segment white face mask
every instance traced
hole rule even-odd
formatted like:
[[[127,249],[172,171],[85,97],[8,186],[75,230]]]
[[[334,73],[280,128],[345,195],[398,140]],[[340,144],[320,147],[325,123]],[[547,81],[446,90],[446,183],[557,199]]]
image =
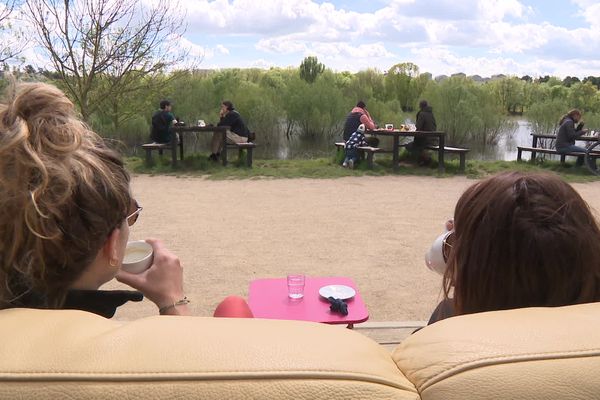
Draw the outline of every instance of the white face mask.
[[[449,249],[452,247],[448,240],[454,234],[453,230],[445,232],[441,235],[437,237],[426,254],[425,257],[425,263],[429,269],[441,275],[445,273],[447,267],[446,263],[449,255]]]

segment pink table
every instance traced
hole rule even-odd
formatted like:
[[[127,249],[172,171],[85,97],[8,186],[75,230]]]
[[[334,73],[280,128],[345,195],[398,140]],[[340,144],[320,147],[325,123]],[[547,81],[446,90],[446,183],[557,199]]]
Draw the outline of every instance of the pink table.
[[[300,320],[334,324],[347,324],[350,329],[356,323],[365,322],[369,316],[365,305],[355,284],[350,278],[342,277],[306,277],[304,297],[298,300],[288,298],[287,291],[287,278],[263,279],[254,280],[250,283],[248,304],[256,318],[295,320]],[[348,315],[344,316],[339,313],[332,313],[329,309],[330,303],[319,295],[318,291],[321,287],[334,284],[339,284],[349,286],[357,290],[354,298],[346,300],[348,307]]]

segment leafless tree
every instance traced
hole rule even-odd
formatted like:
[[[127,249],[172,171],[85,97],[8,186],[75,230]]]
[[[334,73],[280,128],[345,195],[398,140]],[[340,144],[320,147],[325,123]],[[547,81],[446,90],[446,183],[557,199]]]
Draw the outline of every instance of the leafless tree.
[[[28,8],[27,17],[35,28],[37,42],[46,53],[60,77],[66,91],[79,107],[83,118],[87,121],[100,107],[106,107],[109,99],[121,99],[141,89],[146,77],[163,72],[184,59],[186,51],[179,51],[176,41],[186,28],[182,25],[183,18],[174,1],[156,0],[152,3],[144,0],[25,0]]]
[[[0,64],[4,64],[5,62],[18,56],[22,51],[24,47],[24,43],[20,29],[14,26],[13,19],[17,12],[17,8],[20,4],[20,0],[2,0],[0,3],[0,33],[2,37],[0,41]]]

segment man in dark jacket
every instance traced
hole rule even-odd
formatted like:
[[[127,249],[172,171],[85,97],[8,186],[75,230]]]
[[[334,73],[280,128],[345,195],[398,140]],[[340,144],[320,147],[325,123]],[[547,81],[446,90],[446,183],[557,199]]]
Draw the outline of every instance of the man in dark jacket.
[[[230,127],[226,134],[226,139],[228,143],[244,143],[248,142],[248,137],[250,133],[241,116],[237,110],[235,110],[233,103],[230,101],[226,100],[222,102],[220,112],[220,120],[217,126],[228,126]],[[221,133],[214,133],[212,138],[211,147],[212,154],[208,158],[213,161],[218,161],[222,147],[222,138]]]
[[[437,131],[437,126],[436,121],[431,106],[429,106],[426,100],[421,100],[419,104],[420,109],[416,117],[416,131]],[[419,165],[428,165],[431,161],[431,155],[426,151],[426,147],[429,143],[427,137],[415,137],[413,142],[407,144],[406,148],[414,158],[418,160]]]
[[[175,118],[171,112],[172,106],[168,100],[162,100],[159,105],[159,110],[154,113],[151,121],[152,125],[151,138],[155,143],[170,143],[171,139],[171,126],[175,119]]]

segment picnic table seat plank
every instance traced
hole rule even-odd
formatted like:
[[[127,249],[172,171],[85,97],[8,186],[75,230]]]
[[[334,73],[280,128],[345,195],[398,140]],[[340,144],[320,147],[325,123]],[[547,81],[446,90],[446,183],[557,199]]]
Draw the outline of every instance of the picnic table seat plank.
[[[463,148],[448,146],[444,146],[444,153],[455,154],[459,155],[459,160],[460,164],[459,169],[462,173],[465,171],[466,163],[466,154],[471,150],[468,148]],[[429,145],[425,147],[429,150],[439,151],[439,145]]]
[[[383,152],[383,149],[382,149],[378,147],[366,146],[358,146],[357,149],[362,152],[363,152],[368,156],[366,157],[368,168],[372,169],[374,165],[374,154],[379,152]],[[345,147],[345,142],[335,142],[335,146],[336,146],[338,151],[343,150]]]
[[[238,148],[238,159],[242,159],[243,152],[245,149],[246,153],[246,166],[251,168],[253,163],[253,150],[256,146],[256,143],[252,142],[244,142],[240,143],[227,143],[227,147],[232,148]]]
[[[534,159],[536,153],[553,154],[560,156],[560,162],[564,164],[566,156],[571,156],[578,157],[585,156],[587,152],[574,152],[560,153],[555,150],[557,149],[552,149],[536,147],[522,146],[517,146],[517,161],[522,161],[522,152],[531,152],[532,154],[531,159]],[[590,154],[594,157],[600,157],[600,152],[593,152]]]
[[[145,161],[147,166],[150,166],[152,163],[152,151],[158,151],[159,155],[162,156],[164,150],[171,150],[171,143],[161,143],[153,142],[151,143],[142,144],[141,146],[145,151]],[[180,158],[183,159],[183,142],[179,141],[177,145],[180,151]]]

